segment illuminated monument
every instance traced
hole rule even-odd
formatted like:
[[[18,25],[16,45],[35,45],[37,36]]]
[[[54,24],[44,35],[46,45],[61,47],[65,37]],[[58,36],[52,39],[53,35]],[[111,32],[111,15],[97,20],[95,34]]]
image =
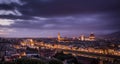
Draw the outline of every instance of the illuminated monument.
[[[84,41],[85,39],[84,35],[81,35],[80,38],[81,41]]]
[[[90,41],[95,41],[95,36],[92,32],[89,37]]]
[[[62,40],[61,39],[60,33],[58,33],[58,41]]]
[[[86,37],[83,35],[80,36],[80,40],[83,41],[95,41],[95,37],[94,33],[92,33],[88,36],[90,37]]]
[[[64,41],[65,39],[61,37],[60,33],[58,33],[58,41],[61,42],[59,41]]]
[[[95,41],[95,37],[94,33],[92,33],[87,37],[82,34],[78,39],[78,40],[83,41]],[[68,41],[70,40],[66,38],[62,38],[60,34],[61,33],[58,33],[58,37],[57,38],[58,42],[63,42]]]

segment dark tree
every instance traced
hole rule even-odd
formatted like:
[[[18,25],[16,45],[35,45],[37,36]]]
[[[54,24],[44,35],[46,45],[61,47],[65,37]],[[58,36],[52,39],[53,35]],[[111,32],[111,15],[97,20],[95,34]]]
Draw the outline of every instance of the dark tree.
[[[99,60],[97,59],[93,59],[91,63],[89,64],[99,64]]]
[[[46,64],[46,63],[40,60],[34,59],[19,59],[14,62],[17,64]]]
[[[64,64],[62,62],[58,60],[53,59],[49,61],[49,64]]]

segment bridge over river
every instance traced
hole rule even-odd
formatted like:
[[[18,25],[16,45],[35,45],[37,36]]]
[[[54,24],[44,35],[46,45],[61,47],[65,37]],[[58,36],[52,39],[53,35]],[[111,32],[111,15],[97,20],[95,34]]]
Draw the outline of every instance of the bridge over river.
[[[116,59],[120,60],[120,56],[110,55],[109,55],[105,54],[107,55],[103,54],[94,53],[86,52],[79,51],[75,51],[71,50],[73,51],[69,50],[59,49],[57,50],[62,50],[65,54],[69,54],[70,53],[74,55],[75,56],[79,56],[91,58],[103,60],[112,61],[112,62]]]

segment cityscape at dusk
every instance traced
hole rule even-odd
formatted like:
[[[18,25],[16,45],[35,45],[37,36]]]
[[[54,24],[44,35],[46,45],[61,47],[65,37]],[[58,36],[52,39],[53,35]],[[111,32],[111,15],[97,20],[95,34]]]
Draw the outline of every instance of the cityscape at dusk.
[[[120,64],[120,1],[118,0],[0,0],[0,64]]]

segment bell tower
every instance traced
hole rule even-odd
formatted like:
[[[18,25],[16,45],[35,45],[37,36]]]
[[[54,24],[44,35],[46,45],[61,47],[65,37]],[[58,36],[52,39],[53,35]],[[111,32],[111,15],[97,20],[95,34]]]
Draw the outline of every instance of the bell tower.
[[[61,39],[60,33],[58,33],[58,41],[62,40]]]

